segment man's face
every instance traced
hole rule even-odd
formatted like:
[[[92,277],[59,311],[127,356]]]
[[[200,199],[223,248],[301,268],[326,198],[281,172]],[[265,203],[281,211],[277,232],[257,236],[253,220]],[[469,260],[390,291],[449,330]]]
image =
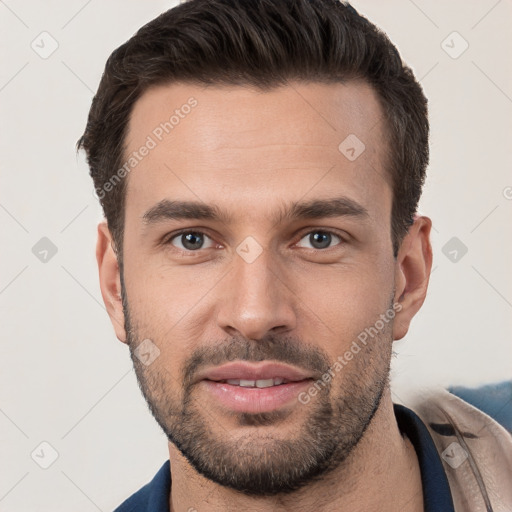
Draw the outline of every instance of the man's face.
[[[377,322],[395,303],[395,271],[390,230],[392,194],[386,171],[382,113],[375,92],[366,84],[351,82],[344,85],[295,84],[265,92],[243,87],[205,87],[177,84],[156,87],[146,92],[135,104],[126,139],[126,156],[144,145],[154,146],[128,175],[123,256],[123,298],[126,333],[140,386],[158,423],[196,470],[217,483],[252,494],[270,495],[299,488],[311,479],[337,467],[352,453],[374,414],[387,383],[392,343],[392,320]],[[378,332],[353,348],[360,334],[377,325]],[[332,374],[311,392],[312,385],[331,368]],[[143,339],[146,356],[138,359],[136,349]],[[178,108],[172,128],[161,129]],[[191,108],[182,108],[192,96],[197,103]],[[344,361],[342,369],[334,370],[335,361]],[[278,384],[285,377],[295,382]]]

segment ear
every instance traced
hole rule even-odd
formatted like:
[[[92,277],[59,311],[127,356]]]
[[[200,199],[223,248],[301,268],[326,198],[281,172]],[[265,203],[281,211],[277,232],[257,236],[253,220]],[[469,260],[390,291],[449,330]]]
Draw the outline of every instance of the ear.
[[[400,304],[402,308],[397,308],[393,329],[393,337],[395,341],[404,337],[408,331],[412,319],[421,307],[425,299],[427,291],[432,264],[432,249],[430,241],[430,234],[432,223],[430,218],[423,216],[417,216],[408,231],[402,242],[397,258],[395,272],[395,302]]]
[[[96,250],[96,257],[98,265],[101,293],[117,337],[122,342],[126,342],[126,334],[124,326],[124,314],[122,305],[121,290],[120,273],[117,256],[114,250],[112,237],[107,224],[104,220],[98,226],[98,236]]]

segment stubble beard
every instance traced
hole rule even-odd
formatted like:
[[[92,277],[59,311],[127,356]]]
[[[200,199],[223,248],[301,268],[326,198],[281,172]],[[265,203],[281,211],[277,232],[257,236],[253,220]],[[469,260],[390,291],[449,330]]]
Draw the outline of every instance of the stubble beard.
[[[378,408],[385,389],[389,386],[389,376],[391,352],[391,325],[368,344],[305,405],[299,402],[290,409],[259,413],[223,412],[221,417],[218,409],[210,405],[197,394],[197,383],[193,383],[191,377],[198,368],[237,359],[248,361],[278,360],[324,373],[333,365],[319,348],[294,343],[288,338],[273,336],[261,340],[231,339],[195,351],[186,361],[181,376],[172,376],[161,361],[146,367],[134,353],[139,343],[147,337],[138,332],[133,324],[125,294],[123,301],[127,339],[139,386],[153,416],[168,438],[179,450],[197,472],[219,485],[253,496],[273,496],[290,494],[324,477],[335,469],[343,466],[367,430]],[[294,435],[287,438],[279,436],[281,424],[289,428],[289,419],[301,417]],[[248,433],[231,437],[226,421],[228,417]],[[179,377],[182,389],[174,391],[173,385]],[[170,340],[153,340],[158,346]]]

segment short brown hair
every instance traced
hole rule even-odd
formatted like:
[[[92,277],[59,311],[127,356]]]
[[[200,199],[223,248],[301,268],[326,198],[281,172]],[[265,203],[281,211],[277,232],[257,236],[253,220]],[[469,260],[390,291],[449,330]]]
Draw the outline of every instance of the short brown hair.
[[[84,148],[96,191],[101,190],[123,164],[124,142],[129,118],[135,102],[150,86],[180,81],[195,84],[218,84],[254,86],[263,90],[286,84],[290,80],[331,83],[344,82],[351,79],[363,79],[376,90],[383,110],[388,146],[386,164],[393,192],[391,234],[395,257],[402,240],[414,218],[424,181],[429,155],[427,101],[411,70],[402,62],[398,52],[387,36],[349,5],[336,0],[190,0],[165,12],[144,26],[130,39],[113,52],[108,60],[97,92],[93,99],[85,131],[77,144],[77,149]],[[100,199],[118,254],[122,258],[125,202],[125,178]]]

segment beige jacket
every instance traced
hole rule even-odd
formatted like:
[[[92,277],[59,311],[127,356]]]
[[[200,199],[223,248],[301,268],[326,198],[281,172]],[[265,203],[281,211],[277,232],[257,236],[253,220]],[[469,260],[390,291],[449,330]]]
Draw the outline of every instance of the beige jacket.
[[[406,405],[420,417],[427,427],[441,456],[450,487],[456,512],[512,512],[512,435],[503,427],[488,415],[445,390],[431,393],[422,399]]]

